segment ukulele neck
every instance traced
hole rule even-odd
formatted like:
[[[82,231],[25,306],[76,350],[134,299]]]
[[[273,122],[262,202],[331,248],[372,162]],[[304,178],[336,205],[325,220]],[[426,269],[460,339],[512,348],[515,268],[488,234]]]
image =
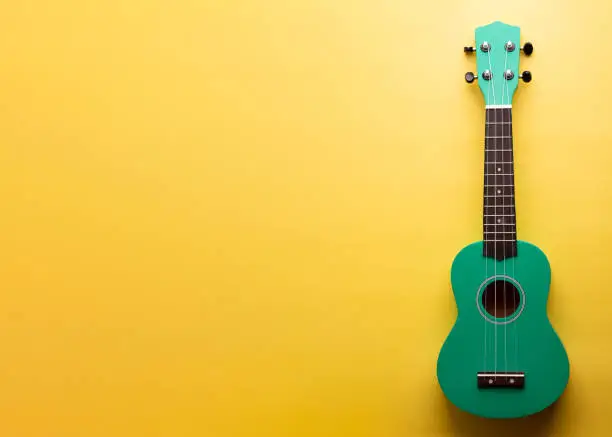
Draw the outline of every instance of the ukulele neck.
[[[514,172],[512,128],[512,114],[511,105],[490,105],[486,107],[485,140],[484,188],[483,217],[483,255],[500,261],[517,255],[517,247]]]

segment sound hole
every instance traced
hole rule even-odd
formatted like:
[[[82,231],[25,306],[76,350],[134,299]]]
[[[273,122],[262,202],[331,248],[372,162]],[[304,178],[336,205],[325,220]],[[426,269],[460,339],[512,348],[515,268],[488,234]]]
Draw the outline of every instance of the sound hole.
[[[519,306],[520,300],[520,294],[516,287],[511,283],[503,280],[495,280],[486,286],[484,291],[482,294],[482,304],[486,312],[490,315],[496,318],[504,318],[513,314]]]

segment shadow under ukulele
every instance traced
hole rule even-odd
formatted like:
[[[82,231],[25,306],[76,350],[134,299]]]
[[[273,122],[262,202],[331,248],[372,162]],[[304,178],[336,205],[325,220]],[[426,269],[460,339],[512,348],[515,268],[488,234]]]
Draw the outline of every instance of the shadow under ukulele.
[[[565,393],[553,404],[538,414],[520,418],[510,419],[492,419],[484,418],[470,414],[461,410],[445,399],[444,404],[445,404],[449,425],[451,429],[450,435],[460,437],[515,437],[519,436],[532,437],[551,437],[554,430],[554,424],[557,417],[561,416],[563,411],[566,397],[571,388],[571,383],[567,388]]]

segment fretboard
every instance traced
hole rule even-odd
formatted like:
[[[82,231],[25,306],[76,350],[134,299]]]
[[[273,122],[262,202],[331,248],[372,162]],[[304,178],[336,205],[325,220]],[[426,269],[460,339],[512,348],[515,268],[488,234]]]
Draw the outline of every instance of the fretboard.
[[[483,252],[484,256],[502,260],[516,255],[517,247],[514,174],[511,107],[486,108],[485,141],[484,194],[483,215]]]

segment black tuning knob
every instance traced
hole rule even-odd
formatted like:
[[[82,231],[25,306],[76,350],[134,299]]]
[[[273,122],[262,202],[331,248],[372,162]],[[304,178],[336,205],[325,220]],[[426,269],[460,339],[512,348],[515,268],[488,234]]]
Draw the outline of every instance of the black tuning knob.
[[[464,48],[464,52],[467,53],[471,53],[475,51],[475,48],[471,46],[465,46]]]
[[[521,75],[521,79],[525,82],[530,82],[532,79],[532,75],[530,71],[524,71]]]
[[[530,55],[533,53],[533,44],[527,41],[521,49],[525,55],[529,56]]]
[[[465,74],[465,79],[467,83],[473,83],[476,78],[477,80],[477,77],[472,72],[468,72],[466,73]]]

